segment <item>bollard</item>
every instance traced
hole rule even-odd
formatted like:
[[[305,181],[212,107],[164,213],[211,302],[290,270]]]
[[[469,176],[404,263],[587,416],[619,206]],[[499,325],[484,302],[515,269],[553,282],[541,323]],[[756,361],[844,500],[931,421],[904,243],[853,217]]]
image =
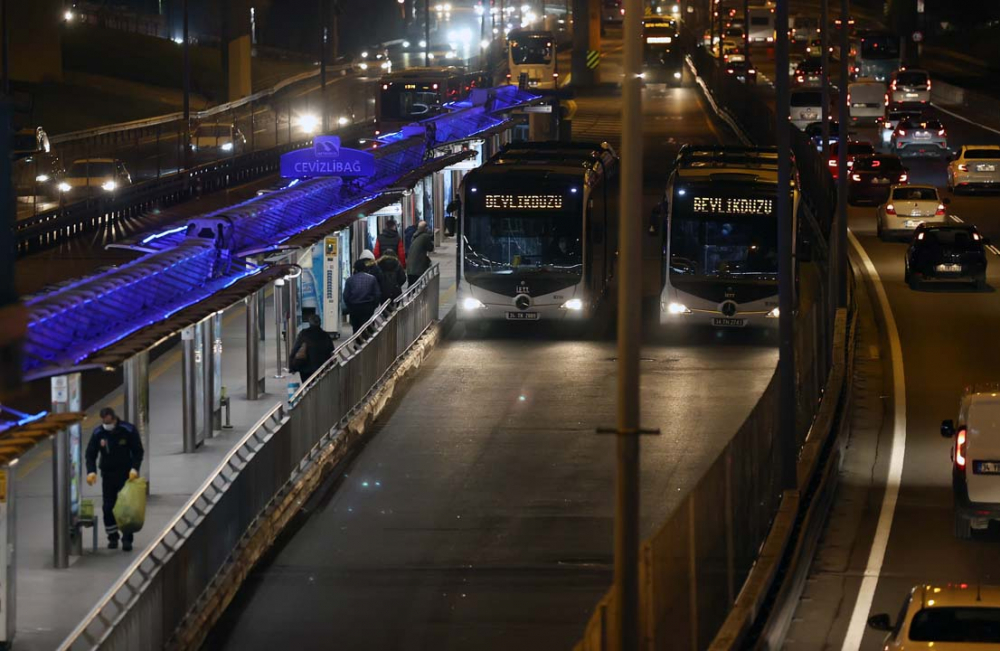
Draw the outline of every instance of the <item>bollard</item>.
[[[220,407],[225,409],[225,421],[221,429],[232,429],[231,420],[231,407],[230,398],[227,394],[226,387],[222,385],[221,390]]]

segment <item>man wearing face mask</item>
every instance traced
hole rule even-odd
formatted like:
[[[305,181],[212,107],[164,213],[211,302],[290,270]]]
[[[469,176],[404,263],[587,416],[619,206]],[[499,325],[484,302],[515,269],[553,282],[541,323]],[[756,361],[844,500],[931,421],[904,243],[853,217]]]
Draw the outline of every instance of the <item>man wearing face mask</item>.
[[[98,456],[101,456],[99,465],[102,477],[102,498],[103,518],[108,539],[108,549],[117,549],[120,535],[113,511],[119,491],[123,488],[127,480],[138,477],[144,452],[138,430],[130,423],[120,420],[111,407],[105,407],[100,412],[102,424],[94,429],[87,447],[85,456],[87,473],[87,484],[94,485],[97,479]],[[122,551],[131,551],[133,539],[132,533],[125,533],[122,537]]]

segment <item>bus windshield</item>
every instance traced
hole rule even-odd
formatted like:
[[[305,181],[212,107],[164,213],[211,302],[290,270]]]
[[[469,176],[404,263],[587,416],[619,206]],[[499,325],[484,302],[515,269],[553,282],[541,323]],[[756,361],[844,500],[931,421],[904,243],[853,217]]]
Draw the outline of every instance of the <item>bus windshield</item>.
[[[407,84],[397,83],[389,85],[381,91],[380,114],[383,119],[409,119],[418,120],[430,116],[440,107],[441,101],[440,91],[424,89],[421,84]]]
[[[898,59],[900,55],[898,40],[895,36],[888,34],[869,34],[861,39],[861,56],[865,59]]]
[[[675,194],[670,217],[670,275],[696,278],[743,277],[773,276],[778,272],[777,230],[773,193],[749,193],[710,187],[702,189],[688,188]]]
[[[511,61],[516,65],[549,65],[552,61],[552,36],[537,35],[519,37],[510,40]]]
[[[480,274],[516,274],[557,273],[578,276],[582,275],[582,215],[570,210],[535,212],[506,211],[499,213],[480,213],[465,216],[464,271],[467,278],[473,283]]]

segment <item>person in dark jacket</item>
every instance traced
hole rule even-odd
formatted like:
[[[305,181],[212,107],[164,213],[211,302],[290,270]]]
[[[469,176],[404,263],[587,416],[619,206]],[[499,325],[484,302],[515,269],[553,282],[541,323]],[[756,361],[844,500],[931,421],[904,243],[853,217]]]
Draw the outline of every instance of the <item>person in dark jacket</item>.
[[[421,221],[418,225],[417,231],[410,246],[409,259],[406,264],[406,271],[409,284],[413,285],[432,264],[428,254],[434,250],[434,243],[426,221]]]
[[[298,372],[303,386],[332,355],[334,348],[333,343],[328,333],[322,329],[322,322],[319,314],[311,314],[308,318],[309,327],[299,332],[290,354],[289,369]],[[303,360],[301,350],[304,346],[305,350]]]
[[[372,275],[366,272],[366,266],[363,260],[359,260],[355,263],[353,275],[345,282],[343,299],[349,315],[353,331],[357,333],[366,322],[370,319],[382,301],[381,292],[378,280]]]
[[[395,254],[395,250],[389,249],[385,253],[377,262],[378,266],[382,273],[380,285],[383,300],[394,300],[402,294],[402,287],[407,280],[405,270]]]
[[[386,222],[385,227],[377,237],[374,248],[374,256],[376,259],[383,255],[389,250],[395,250],[401,263],[405,264],[406,252],[403,241],[399,234],[395,220],[390,217]]]
[[[97,478],[97,470],[100,469],[102,480],[102,503],[103,519],[108,541],[108,549],[117,549],[120,537],[122,540],[122,549],[127,552],[132,550],[133,533],[124,533],[121,537],[113,512],[118,495],[128,479],[137,478],[144,455],[144,451],[139,434],[135,426],[119,419],[112,408],[106,407],[100,410],[102,424],[93,429],[85,454],[85,461],[87,472],[86,482],[90,485],[95,485]]]
[[[375,255],[371,250],[365,249],[361,254],[358,261],[364,263],[364,271],[374,276],[381,286],[383,273],[380,267],[378,266]]]

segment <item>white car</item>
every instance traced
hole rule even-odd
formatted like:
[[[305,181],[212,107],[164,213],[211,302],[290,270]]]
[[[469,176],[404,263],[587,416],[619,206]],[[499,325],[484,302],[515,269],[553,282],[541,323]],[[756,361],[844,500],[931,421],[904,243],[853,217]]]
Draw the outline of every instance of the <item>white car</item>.
[[[950,162],[946,172],[948,188],[955,193],[965,189],[983,188],[987,189],[1000,188],[1000,145],[963,145],[960,150],[957,157]]]
[[[876,209],[876,220],[878,237],[883,240],[895,237],[912,237],[912,232],[922,224],[943,224],[948,222],[946,207],[950,200],[941,198],[936,187],[929,185],[908,185],[892,185],[887,201]]]
[[[902,69],[893,73],[889,84],[890,98],[890,103],[904,103],[909,104],[913,103],[926,104],[930,102],[931,96],[931,80],[928,71],[913,69]]]
[[[957,420],[943,420],[941,427],[941,436],[952,440],[951,455],[953,482],[954,521],[955,535],[961,539],[970,539],[972,530],[986,530],[991,521],[1000,521],[1000,394],[1000,384],[973,385],[966,389],[961,398]]]
[[[790,93],[790,117],[792,122],[798,129],[803,130],[810,124],[821,119],[822,109],[822,92],[818,89],[796,89]]]
[[[246,143],[246,139],[238,128],[230,123],[200,123],[190,137],[190,148],[197,155],[225,156],[242,153]]]
[[[72,163],[59,183],[58,189],[63,197],[76,197],[92,194],[110,194],[132,184],[131,177],[124,165],[120,160],[109,158],[77,159]]]
[[[939,585],[919,585],[911,589],[903,603],[897,622],[893,622],[887,613],[873,615],[867,621],[871,629],[888,632],[881,647],[885,651],[901,651],[913,649],[940,649],[946,651],[980,651],[999,648],[1000,642],[1000,587],[961,583]]]

